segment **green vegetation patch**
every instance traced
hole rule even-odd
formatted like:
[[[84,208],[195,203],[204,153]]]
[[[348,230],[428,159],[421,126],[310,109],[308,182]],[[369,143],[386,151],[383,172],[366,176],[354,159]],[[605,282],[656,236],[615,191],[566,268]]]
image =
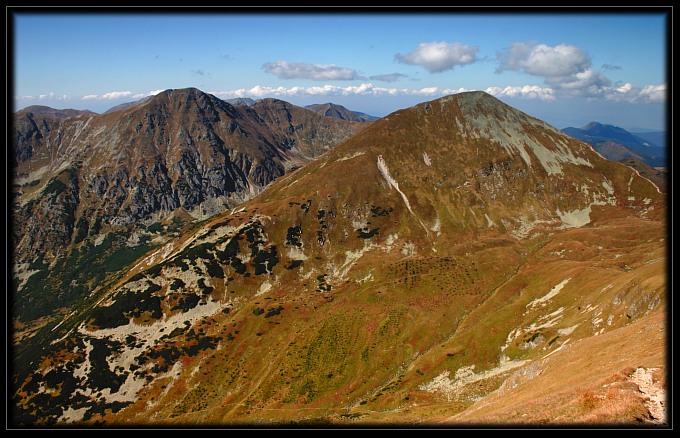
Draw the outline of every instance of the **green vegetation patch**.
[[[13,307],[14,315],[23,321],[30,321],[49,314],[55,309],[63,307],[71,307],[86,297],[98,286],[108,278],[108,274],[114,273],[131,264],[154,247],[149,241],[147,236],[141,237],[139,246],[129,247],[125,244],[129,236],[125,231],[110,232],[97,247],[90,242],[86,242],[75,248],[68,256],[58,260],[51,270],[41,258],[32,264],[29,269],[39,271],[30,277],[22,291],[16,292]]]

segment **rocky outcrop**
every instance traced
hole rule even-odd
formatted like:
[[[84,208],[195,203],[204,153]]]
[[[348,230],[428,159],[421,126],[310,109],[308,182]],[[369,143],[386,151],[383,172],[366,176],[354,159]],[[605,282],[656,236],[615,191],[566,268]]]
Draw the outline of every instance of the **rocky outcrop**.
[[[319,116],[311,111],[274,99],[267,99],[249,106],[234,106],[213,96],[192,88],[166,91],[150,98],[99,116],[89,112],[25,109],[14,116],[13,158],[14,182],[14,264],[28,263],[37,270],[36,259],[56,267],[55,257],[60,257],[87,241],[101,240],[109,231],[124,230],[128,234],[135,234],[141,224],[162,220],[181,208],[198,220],[237,205],[255,195],[274,180],[352,136],[361,129],[361,125]],[[69,269],[79,269],[76,263]]]

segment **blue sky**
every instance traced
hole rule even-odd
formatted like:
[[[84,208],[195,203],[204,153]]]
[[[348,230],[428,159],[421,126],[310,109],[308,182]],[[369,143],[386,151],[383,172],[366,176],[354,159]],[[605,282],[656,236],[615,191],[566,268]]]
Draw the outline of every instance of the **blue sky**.
[[[463,13],[443,9],[434,14],[417,12],[383,13],[244,13],[226,9],[219,13],[99,13],[14,13],[13,45],[14,101],[16,110],[35,104],[61,108],[89,109],[96,112],[171,88],[195,87],[224,99],[239,97],[275,97],[299,105],[333,102],[377,116],[452,93],[469,90],[483,90],[520,109],[559,128],[584,125],[593,120],[635,130],[664,130],[666,95],[666,23],[663,13],[585,13],[563,14],[535,13]]]

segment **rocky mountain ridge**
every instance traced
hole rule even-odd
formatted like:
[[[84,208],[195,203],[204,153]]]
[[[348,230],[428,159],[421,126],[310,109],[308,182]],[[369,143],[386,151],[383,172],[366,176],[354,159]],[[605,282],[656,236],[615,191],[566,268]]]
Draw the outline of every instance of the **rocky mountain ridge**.
[[[616,126],[603,124],[595,122],[591,122],[582,128],[576,128],[570,127],[563,129],[563,132],[582,141],[589,143],[599,152],[609,159],[615,161],[620,161],[626,159],[636,159],[644,162],[648,165],[654,167],[662,167],[667,165],[667,151],[662,147],[656,145],[647,140],[629,132],[622,128]]]
[[[128,107],[100,115],[84,112],[68,113],[27,108],[14,116],[13,244],[18,316],[25,322],[70,304],[88,278],[74,278],[88,254],[101,249],[100,268],[111,259],[121,259],[110,267],[111,272],[162,240],[161,229],[174,228],[231,208],[252,197],[277,178],[313,159],[335,145],[349,138],[361,129],[360,125],[321,117],[311,111],[274,99],[264,99],[251,106],[236,107],[197,89],[168,90]]]
[[[630,331],[663,314],[666,303],[666,198],[652,183],[627,166],[604,159],[588,145],[479,91],[449,96],[390,114],[306,165],[276,180],[266,190],[230,211],[214,216],[148,252],[97,290],[82,305],[33,336],[33,345],[17,352],[13,389],[14,420],[21,424],[83,423],[177,425],[187,424],[230,425],[398,424],[425,425],[457,420],[457,415],[498,411],[499,404],[475,405],[498,392],[517,388],[546,372],[557,383],[579,377],[555,366],[565,354],[584,356],[588,342],[603,335],[608,367],[584,380],[559,405],[574,417],[601,407],[598,391],[610,375],[619,388],[637,371],[614,359],[616,331]],[[631,424],[655,420],[639,398],[632,400],[635,410],[608,410],[600,421]],[[644,370],[663,366],[663,333],[646,338]],[[533,405],[518,396],[516,411]],[[495,419],[502,423],[514,418],[507,412]],[[548,396],[562,394],[563,387],[552,387]]]

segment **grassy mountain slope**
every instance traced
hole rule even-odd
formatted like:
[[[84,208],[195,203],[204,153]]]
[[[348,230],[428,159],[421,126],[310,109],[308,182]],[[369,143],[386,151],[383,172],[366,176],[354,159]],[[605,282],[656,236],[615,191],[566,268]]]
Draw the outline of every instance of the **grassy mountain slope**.
[[[29,424],[64,422],[176,425],[283,425],[404,423],[433,425],[467,411],[505,385],[512,374],[544,366],[542,361],[630,325],[665,306],[666,197],[629,167],[604,159],[589,146],[478,91],[447,97],[390,114],[307,165],[275,181],[265,192],[229,212],[212,218],[139,259],[132,268],[114,278],[78,310],[35,336],[43,350],[19,355],[14,380],[14,421]],[[659,357],[665,346],[659,337],[650,339],[649,350]],[[635,424],[636,415],[618,418]],[[508,413],[495,421],[514,421]]]

